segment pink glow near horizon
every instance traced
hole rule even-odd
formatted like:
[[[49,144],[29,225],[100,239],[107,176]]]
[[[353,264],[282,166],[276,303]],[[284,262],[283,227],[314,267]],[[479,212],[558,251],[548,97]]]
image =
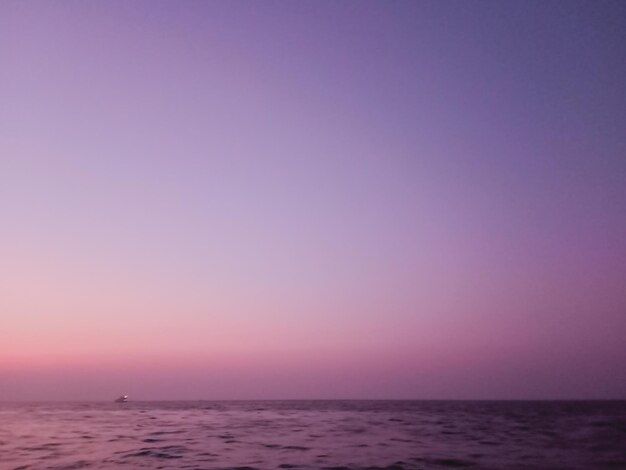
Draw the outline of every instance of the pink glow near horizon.
[[[617,24],[599,22],[572,6],[521,5],[517,15],[502,4],[492,11],[449,3],[335,3],[3,2],[0,8],[0,193],[2,200],[0,295],[0,399],[106,399],[124,392],[139,398],[598,398],[626,396],[626,288],[626,193],[623,136],[626,68],[615,65],[624,53]]]

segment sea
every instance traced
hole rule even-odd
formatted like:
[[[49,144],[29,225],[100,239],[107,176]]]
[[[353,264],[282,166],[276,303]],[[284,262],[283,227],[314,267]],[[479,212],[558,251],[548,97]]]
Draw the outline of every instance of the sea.
[[[65,469],[235,469],[239,470],[270,469],[379,470],[472,468],[478,469],[626,469],[626,401],[196,401],[188,402],[69,403],[0,403],[0,470]]]

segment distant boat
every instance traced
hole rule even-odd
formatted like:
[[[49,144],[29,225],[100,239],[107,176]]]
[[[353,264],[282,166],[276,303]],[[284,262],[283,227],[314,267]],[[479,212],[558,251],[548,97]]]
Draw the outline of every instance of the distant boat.
[[[124,396],[121,396],[114,401],[117,403],[124,403],[128,401],[128,396],[126,395],[122,395]]]

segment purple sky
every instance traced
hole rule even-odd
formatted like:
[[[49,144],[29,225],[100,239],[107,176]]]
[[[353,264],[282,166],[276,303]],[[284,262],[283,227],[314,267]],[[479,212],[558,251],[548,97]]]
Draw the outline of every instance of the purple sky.
[[[0,13],[0,399],[109,399],[124,392],[138,399],[317,398],[626,398],[626,2],[351,1],[317,2],[2,1]]]

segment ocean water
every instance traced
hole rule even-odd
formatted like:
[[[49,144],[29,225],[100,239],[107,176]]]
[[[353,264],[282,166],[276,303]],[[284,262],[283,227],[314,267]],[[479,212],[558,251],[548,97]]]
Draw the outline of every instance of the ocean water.
[[[386,468],[390,470],[463,468],[484,469],[581,469],[626,468],[626,401],[586,402],[347,401],[235,401],[231,402],[165,402],[0,404],[0,469],[325,469],[329,470]]]

